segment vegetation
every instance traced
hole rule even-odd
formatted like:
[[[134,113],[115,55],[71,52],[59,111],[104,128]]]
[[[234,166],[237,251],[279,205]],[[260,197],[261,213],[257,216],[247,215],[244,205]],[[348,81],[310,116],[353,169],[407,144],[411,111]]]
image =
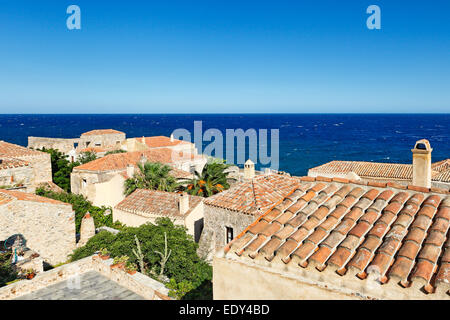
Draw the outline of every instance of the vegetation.
[[[198,256],[196,252],[198,245],[186,231],[185,227],[176,225],[168,218],[159,218],[155,224],[148,223],[136,228],[130,227],[124,227],[121,232],[115,235],[105,231],[100,232],[90,239],[85,246],[76,249],[71,257],[73,261],[89,256],[103,248],[107,248],[112,257],[129,256],[128,263],[139,264],[141,272],[156,279],[170,279],[167,285],[171,290],[171,297],[182,298],[188,296],[193,299],[212,299],[211,283],[212,275],[212,267]]]
[[[97,159],[96,153],[91,151],[86,151],[88,152],[83,152],[79,155],[76,163],[78,163],[78,165],[87,163],[93,161]]]
[[[127,151],[120,149],[116,150],[114,150],[106,152],[105,155],[105,156],[111,154],[124,153],[128,152]]]
[[[18,275],[13,268],[11,264],[11,253],[9,252],[1,253],[0,251],[0,287],[4,286],[8,283],[17,279]]]
[[[125,183],[125,195],[129,195],[137,189],[147,189],[165,191],[172,192],[179,188],[179,184],[176,178],[170,175],[171,167],[165,164],[160,163],[156,162],[147,162],[144,164],[138,164],[138,172],[135,173],[133,177],[126,180]]]
[[[78,166],[80,164],[77,162],[73,162],[73,163],[68,160],[66,155],[59,151],[55,149],[48,149],[44,148],[38,150],[49,153],[51,156],[52,176],[53,182],[67,192],[70,192],[70,175],[74,167]]]
[[[195,177],[188,182],[187,188],[187,192],[192,195],[208,197],[225,190],[229,188],[230,186],[228,182],[228,175],[229,173],[225,170],[230,166],[222,162],[208,162],[203,168],[202,172],[200,174],[197,170],[195,173]]]
[[[105,212],[112,209],[103,206],[101,207],[93,206],[91,202],[87,200],[84,196],[65,192],[60,193],[52,191],[46,190],[43,188],[36,189],[36,194],[42,196],[67,203],[71,204],[72,208],[75,212],[75,218],[76,232],[78,233],[80,229],[81,221],[84,216],[89,211],[94,220],[95,226],[97,228],[102,226],[106,226],[119,229],[123,226],[118,222],[113,223],[112,214],[106,215]]]
[[[71,192],[70,185],[70,175],[74,167],[97,159],[95,152],[84,152],[79,155],[78,161],[70,162],[65,154],[55,149],[49,149],[43,148],[38,150],[51,154],[52,178],[53,182],[67,192]]]

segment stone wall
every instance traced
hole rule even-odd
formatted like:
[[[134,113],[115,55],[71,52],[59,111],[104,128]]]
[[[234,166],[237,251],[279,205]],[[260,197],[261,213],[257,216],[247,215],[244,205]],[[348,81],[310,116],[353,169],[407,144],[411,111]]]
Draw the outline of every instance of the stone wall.
[[[226,227],[230,227],[233,228],[233,236],[236,237],[247,227],[256,220],[255,216],[212,206],[205,204],[204,211],[204,228],[200,239],[198,252],[201,257],[205,257],[207,260],[211,260],[215,252],[222,249],[226,244]]]
[[[37,274],[32,280],[23,280],[9,285],[5,287],[0,288],[0,300],[7,300],[16,298],[59,282],[70,279],[77,275],[90,271],[96,271],[109,279],[147,299],[152,300],[171,300],[168,296],[168,290],[163,284],[144,275],[138,272],[132,275],[119,268],[111,269],[112,259],[106,260],[101,260],[98,256],[94,255],[56,268],[49,271]]]
[[[111,147],[116,146],[119,150],[123,142],[125,141],[126,137],[125,133],[117,133],[113,134],[109,134],[91,135],[82,135],[79,140],[79,144],[78,148],[83,149],[89,147]]]
[[[39,155],[16,157],[22,160],[28,161],[33,169],[34,183],[34,187],[44,182],[52,182],[52,178],[51,155],[44,152],[40,152]]]
[[[48,149],[54,149],[58,150],[63,153],[68,154],[70,151],[76,149],[74,144],[79,142],[79,139],[70,139],[56,138],[34,137],[30,136],[28,139],[28,148],[39,149],[45,148]]]
[[[21,184],[25,187],[27,191],[32,192],[34,184],[33,173],[33,169],[29,166],[25,166],[21,167],[11,168],[0,170],[0,187],[13,187]]]
[[[43,259],[51,264],[55,264],[66,261],[68,257],[72,252],[75,247],[75,228],[74,213],[70,205],[58,204],[54,204],[39,202],[14,200],[1,206],[0,207],[0,239],[4,240],[15,234],[22,234],[27,241],[26,246],[42,255]]]

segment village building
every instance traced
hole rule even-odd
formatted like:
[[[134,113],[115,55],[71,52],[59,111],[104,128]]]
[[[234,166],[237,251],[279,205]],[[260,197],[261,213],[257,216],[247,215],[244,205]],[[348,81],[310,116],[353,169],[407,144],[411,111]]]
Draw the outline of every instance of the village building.
[[[250,169],[250,172],[246,171],[244,175],[246,178],[244,182],[238,183],[229,189],[205,199],[204,218],[204,228],[200,240],[198,254],[208,260],[211,260],[215,252],[220,250],[236,236],[240,233],[259,216],[287,196],[298,179],[290,176],[273,173],[265,174],[254,176],[251,166],[246,166],[244,170]]]
[[[273,207],[267,208],[240,234],[214,257],[213,267],[214,299],[432,299],[450,299],[450,241],[449,237],[450,205],[450,192],[442,189],[420,187],[395,183],[388,183],[320,177],[304,177],[296,184],[292,184],[289,193]]]
[[[112,129],[96,129],[81,134],[80,138],[69,139],[57,138],[31,137],[33,136],[28,137],[28,147],[35,149],[55,149],[67,155],[70,161],[72,162],[76,161],[81,153],[88,152],[94,152],[99,157],[104,156],[109,151],[120,150],[126,139],[126,134],[120,131]]]
[[[75,215],[70,204],[39,196],[29,193],[13,190],[8,190],[0,189],[0,241],[4,241],[15,235],[19,235],[24,238],[26,246],[40,255],[44,260],[50,264],[64,263],[75,248]]]
[[[82,194],[96,206],[109,206],[113,207],[125,198],[124,191],[124,183],[126,179],[133,177],[138,163],[153,162],[158,162],[172,166],[171,174],[178,179],[189,179],[193,177],[189,171],[185,171],[186,168],[202,168],[206,162],[206,158],[199,155],[195,156],[190,154],[186,155],[177,153],[177,157],[173,160],[173,150],[165,148],[161,148],[151,150],[111,154],[104,157],[87,163],[74,168],[71,174],[71,192],[77,194]]]
[[[174,224],[183,226],[187,228],[187,233],[193,236],[195,241],[199,240],[203,227],[203,213],[204,215],[203,197],[194,196],[181,192],[177,193],[143,189],[138,189],[131,194],[114,207],[113,214],[113,222],[118,221],[128,226],[136,227],[149,222],[154,224],[157,219],[165,217],[170,218]]]
[[[169,290],[161,283],[143,274],[138,272],[131,274],[122,268],[113,265],[113,259],[104,260],[98,255],[93,255],[77,261],[66,264],[44,272],[38,273],[32,280],[22,280],[0,288],[0,300],[171,300],[168,296]]]
[[[450,189],[450,159],[443,160],[438,162],[432,163],[431,158],[432,149],[428,141],[424,139],[416,142],[415,146],[412,150],[413,164],[382,163],[358,161],[332,161],[319,166],[312,168],[308,171],[308,176],[313,177],[320,176],[332,178],[337,177],[342,178],[359,179],[365,181],[373,181],[386,182],[393,181],[405,185],[410,184],[427,187],[433,186],[437,188]],[[431,181],[429,186],[423,181],[416,180],[414,176],[427,176],[430,175]]]
[[[33,150],[17,145],[9,143],[4,141],[0,141],[0,187],[6,189],[16,189],[28,192],[34,192],[36,188],[43,184],[47,184],[52,183],[52,179],[51,158],[50,154]]]

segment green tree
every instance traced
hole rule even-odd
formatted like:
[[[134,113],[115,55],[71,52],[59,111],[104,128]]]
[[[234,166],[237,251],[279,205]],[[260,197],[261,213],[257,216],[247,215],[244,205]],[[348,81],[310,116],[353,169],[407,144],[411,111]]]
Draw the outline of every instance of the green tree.
[[[10,251],[5,253],[0,253],[0,287],[5,286],[7,283],[16,279],[18,275],[14,270],[11,264],[10,257],[11,259],[11,255]]]
[[[105,156],[107,155],[121,153],[126,153],[127,151],[120,149],[116,150],[114,150],[106,152],[105,155]]]
[[[82,152],[78,157],[77,162],[80,164],[84,164],[97,159],[96,153],[91,151],[86,151],[88,152]]]
[[[136,236],[139,240],[147,275],[157,279],[161,271],[161,263],[163,258],[158,252],[162,253],[169,250],[171,253],[164,265],[164,274],[167,278],[172,279],[173,290],[178,292],[178,298],[184,295],[188,292],[196,291],[195,298],[210,298],[211,291],[212,267],[197,255],[198,244],[194,242],[192,236],[186,233],[186,228],[182,226],[176,225],[168,218],[159,218],[155,224],[148,223],[136,228],[132,227],[124,227],[118,234],[114,235],[105,231],[100,232],[89,240],[86,245],[75,250],[70,260],[74,261],[91,255],[103,248],[107,248],[112,257],[128,255],[130,263],[139,263],[139,258],[133,253],[133,249],[136,253]],[[165,237],[167,237],[167,250],[165,246]]]
[[[225,170],[230,166],[224,163],[215,161],[217,162],[208,162],[203,168],[201,173],[196,170],[194,178],[190,180],[187,184],[187,192],[192,195],[207,197],[213,195],[229,188],[230,186],[228,182],[228,175],[229,173]]]
[[[137,189],[147,189],[165,191],[172,192],[179,188],[179,184],[176,178],[170,175],[171,167],[165,164],[157,162],[147,162],[144,164],[138,163],[138,172],[135,173],[133,177],[126,180],[125,183],[125,195],[129,195]]]

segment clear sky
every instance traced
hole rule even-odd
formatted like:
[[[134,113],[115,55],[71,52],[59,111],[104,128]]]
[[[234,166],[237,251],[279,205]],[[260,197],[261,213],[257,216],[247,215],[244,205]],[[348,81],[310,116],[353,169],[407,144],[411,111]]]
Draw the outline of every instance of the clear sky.
[[[353,0],[343,1],[288,1],[236,0],[182,1],[162,0],[156,1],[0,0],[0,113],[169,113],[337,112],[450,112],[450,1]],[[381,9],[381,30],[369,30],[366,26],[366,7],[376,3]],[[81,30],[67,30],[67,6],[75,4],[81,8]]]

